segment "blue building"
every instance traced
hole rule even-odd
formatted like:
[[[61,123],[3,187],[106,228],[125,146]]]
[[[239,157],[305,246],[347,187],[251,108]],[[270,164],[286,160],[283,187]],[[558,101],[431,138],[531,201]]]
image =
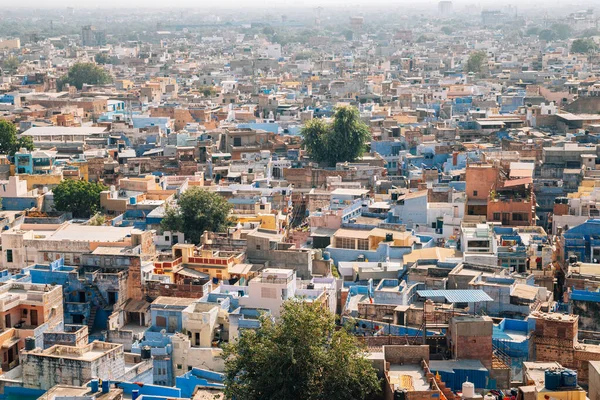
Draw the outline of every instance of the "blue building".
[[[43,151],[36,151],[32,152],[27,151],[23,152],[19,152],[15,153],[15,166],[17,174],[47,174],[51,172],[55,158],[52,153]]]
[[[566,260],[572,255],[577,256],[578,261],[587,262],[592,262],[596,263],[600,262],[600,219],[590,219],[583,223],[574,227],[563,233],[564,243],[564,256]]]

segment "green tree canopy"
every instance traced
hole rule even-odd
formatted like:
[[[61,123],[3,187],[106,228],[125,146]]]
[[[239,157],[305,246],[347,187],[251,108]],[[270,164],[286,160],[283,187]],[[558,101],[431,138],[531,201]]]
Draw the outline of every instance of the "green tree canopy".
[[[186,240],[193,243],[198,244],[204,231],[222,231],[233,223],[230,214],[232,207],[225,198],[214,192],[209,191],[199,187],[192,187],[181,195],[177,202],[177,206],[168,208],[160,226],[165,230],[184,233]]]
[[[59,90],[62,90],[65,84],[69,84],[76,87],[77,89],[81,90],[84,84],[89,84],[93,85],[100,84],[107,84],[112,81],[112,77],[102,68],[92,63],[77,63],[71,67],[66,75],[57,80],[57,85]]]
[[[596,28],[590,28],[583,30],[579,35],[579,37],[584,38],[596,36],[599,36],[600,34],[600,30]]]
[[[545,41],[551,41],[556,39],[556,33],[552,30],[548,29],[544,29],[539,32],[539,39]]]
[[[303,143],[310,157],[317,162],[327,162],[330,166],[334,166],[339,162],[352,162],[359,158],[365,150],[366,144],[371,138],[370,130],[366,124],[360,120],[360,116],[358,110],[354,107],[345,106],[337,108],[334,114],[332,123],[328,123],[321,119],[314,119],[308,122],[302,129]]]
[[[571,53],[589,53],[590,51],[594,51],[598,50],[598,46],[593,39],[589,38],[579,39],[574,40],[571,46]]]
[[[487,62],[487,54],[483,51],[477,51],[470,54],[467,61],[466,70],[468,72],[472,72],[478,74],[482,74],[485,70],[485,66]]]
[[[108,188],[100,183],[90,182],[82,180],[64,180],[58,186],[53,189],[54,201],[54,208],[59,211],[71,212],[75,218],[86,218],[94,214],[100,210],[100,193]]]
[[[376,372],[371,363],[366,357],[366,350],[346,328],[336,329],[334,315],[320,305],[299,300],[288,300],[283,306],[280,319],[275,322],[263,315],[260,319],[262,325],[256,330],[247,330],[242,333],[237,341],[225,346],[225,393],[227,397],[239,400],[277,400],[281,399],[318,400],[367,399],[378,391],[380,387]]]
[[[528,36],[536,36],[539,34],[540,30],[541,29],[537,26],[532,26],[527,29],[526,34]]]
[[[445,26],[441,28],[441,32],[447,35],[451,35],[454,31],[454,29],[450,26]]]
[[[16,126],[11,122],[7,120],[0,120],[0,154],[14,155],[19,149],[24,148],[30,151],[33,150],[34,146],[31,137],[26,136],[18,137]]]
[[[99,64],[110,64],[111,62],[111,58],[108,53],[104,52],[98,52],[94,57],[95,62]]]
[[[18,58],[14,56],[10,56],[3,61],[2,65],[2,69],[8,73],[8,74],[12,74],[16,73],[20,64]]]
[[[555,32],[556,36],[557,39],[562,40],[568,39],[571,34],[571,28],[568,24],[560,23],[556,23],[551,26],[551,29]]]

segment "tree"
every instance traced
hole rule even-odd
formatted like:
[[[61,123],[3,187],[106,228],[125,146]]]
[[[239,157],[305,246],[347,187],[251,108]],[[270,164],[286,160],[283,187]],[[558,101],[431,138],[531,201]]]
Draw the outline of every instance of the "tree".
[[[441,28],[441,32],[447,35],[451,35],[454,31],[454,29],[450,26],[445,26]]]
[[[283,304],[281,316],[276,322],[264,315],[260,317],[261,326],[256,330],[245,330],[236,341],[225,346],[224,352],[225,362],[225,394],[227,398],[234,398],[238,400],[267,400],[274,399],[321,400],[366,399],[375,394],[380,388],[376,372],[371,363],[365,356],[367,351],[346,328],[336,329],[335,316],[319,304],[292,299]]]
[[[184,233],[186,240],[196,244],[200,242],[201,235],[206,231],[211,231],[216,232],[224,230],[233,223],[233,219],[229,217],[233,206],[228,203],[226,199],[218,194],[198,187],[194,187],[182,193],[177,202],[177,206],[167,208],[166,212],[161,225],[164,230]]]
[[[32,138],[27,136],[18,137],[16,126],[11,122],[7,120],[0,120],[0,154],[6,154],[11,156],[13,155],[22,148],[30,151],[34,148]]]
[[[568,39],[571,34],[571,29],[569,25],[562,23],[556,23],[551,26],[551,29],[555,32],[557,39],[562,40]]]
[[[327,162],[330,166],[334,166],[339,162],[352,162],[359,158],[365,150],[366,144],[371,138],[370,130],[367,125],[360,120],[360,116],[358,110],[353,107],[346,106],[337,108],[334,114],[332,123],[328,123],[320,119],[314,119],[308,122],[302,129],[303,143],[306,148],[308,155],[314,160],[318,162]]]
[[[87,218],[100,210],[100,193],[108,188],[100,183],[90,182],[82,180],[64,180],[58,186],[53,189],[54,199],[54,208],[59,211],[71,212],[75,218]]]
[[[84,84],[98,85],[107,84],[112,81],[112,77],[102,68],[92,63],[77,63],[71,67],[66,75],[57,80],[57,85],[59,90],[62,90],[65,84],[69,84],[76,87],[77,89],[81,90]]]
[[[571,46],[571,53],[579,53],[583,54],[588,53],[592,51],[596,51],[598,48],[598,46],[593,39],[589,38],[584,39],[578,39],[574,40]]]
[[[544,29],[539,32],[539,39],[548,42],[554,40],[556,37],[556,33],[552,30],[548,29]]]
[[[110,64],[111,62],[111,58],[107,53],[103,52],[98,52],[94,57],[95,62],[99,64]]]
[[[90,218],[89,222],[88,222],[90,226],[102,226],[106,224],[107,220],[106,216],[98,212],[97,212]]]
[[[472,72],[477,74],[481,74],[485,71],[484,67],[487,61],[487,54],[483,51],[478,51],[470,54],[467,61],[466,70],[468,72]]]
[[[17,57],[13,56],[10,56],[3,61],[2,67],[4,71],[11,75],[17,72],[20,63]]]
[[[599,30],[595,28],[589,28],[584,30],[579,34],[580,39],[581,38],[586,38],[600,35],[600,30]]]
[[[540,28],[536,26],[534,26],[527,29],[526,34],[528,36],[536,36],[539,34],[540,30]]]

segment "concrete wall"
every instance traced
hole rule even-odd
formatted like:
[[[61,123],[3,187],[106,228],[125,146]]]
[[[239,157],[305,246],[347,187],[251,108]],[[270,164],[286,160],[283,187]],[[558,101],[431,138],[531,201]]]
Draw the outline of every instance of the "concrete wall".
[[[600,400],[600,361],[590,361],[589,370],[589,387],[588,398],[591,400]]]

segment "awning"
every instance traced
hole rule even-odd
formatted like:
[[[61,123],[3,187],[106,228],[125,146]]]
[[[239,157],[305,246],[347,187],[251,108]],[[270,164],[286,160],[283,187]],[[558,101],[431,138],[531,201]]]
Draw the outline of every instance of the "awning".
[[[6,349],[11,347],[18,343],[20,340],[20,338],[13,336],[2,344],[2,348]]]
[[[465,290],[458,289],[456,290],[418,290],[417,295],[424,298],[444,298],[449,303],[465,303],[488,302],[494,301],[487,293],[482,290],[474,289],[475,290],[463,289]]]
[[[181,268],[181,269],[174,272],[175,274],[197,279],[209,279],[210,277],[208,274],[200,272],[190,268]]]
[[[148,311],[151,305],[151,304],[144,300],[137,300],[129,299],[126,303],[124,307],[124,311],[129,312],[144,312],[144,313]]]

